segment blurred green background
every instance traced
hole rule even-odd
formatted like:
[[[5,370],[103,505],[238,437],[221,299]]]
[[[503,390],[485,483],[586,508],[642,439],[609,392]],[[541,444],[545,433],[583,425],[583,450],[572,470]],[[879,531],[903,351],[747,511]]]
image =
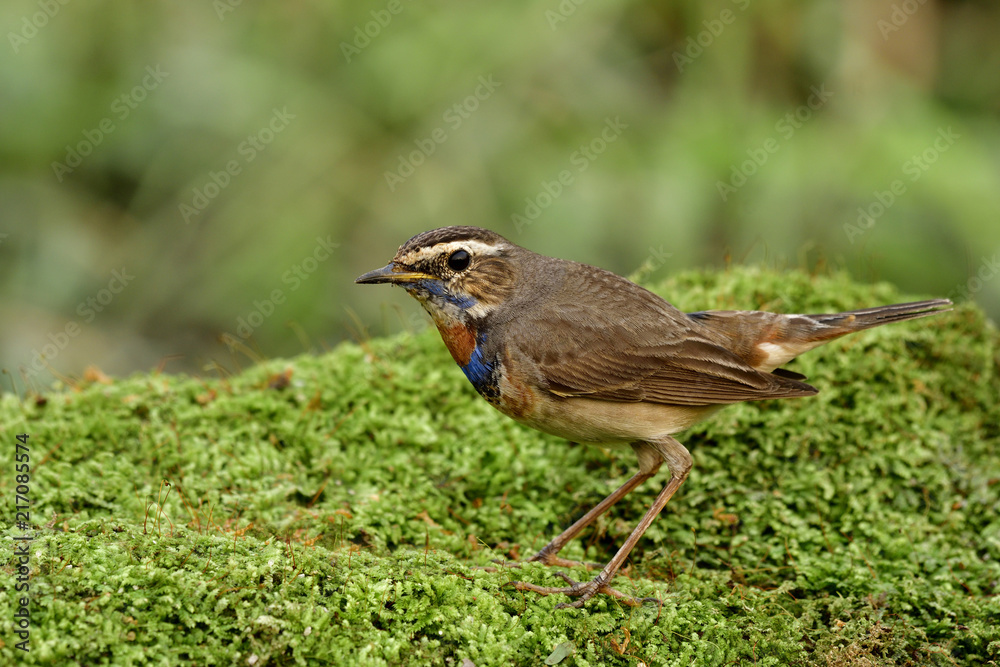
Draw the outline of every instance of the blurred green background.
[[[91,364],[113,375],[158,367],[204,374],[213,363],[233,370],[257,355],[274,358],[329,347],[341,339],[423,326],[424,316],[402,291],[353,285],[353,277],[384,264],[412,234],[449,223],[487,226],[528,248],[630,274],[643,264],[654,278],[682,268],[759,261],[775,267],[843,267],[863,281],[890,280],[909,292],[975,300],[1000,317],[1000,4],[993,2],[895,0],[659,2],[526,1],[498,3],[295,1],[264,4],[230,0],[193,3],[18,0],[0,6],[5,38],[0,63],[0,342],[1,390],[48,387],[55,375],[76,378]]]

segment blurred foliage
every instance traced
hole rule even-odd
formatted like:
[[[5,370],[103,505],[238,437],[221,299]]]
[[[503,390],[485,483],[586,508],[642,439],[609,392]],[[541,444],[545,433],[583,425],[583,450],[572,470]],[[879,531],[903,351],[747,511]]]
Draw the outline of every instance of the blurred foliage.
[[[199,3],[15,0],[0,6],[5,41],[0,74],[0,366],[12,374],[0,386],[46,385],[54,372],[78,376],[89,363],[116,374],[152,367],[195,371],[328,346],[371,321],[375,332],[420,326],[423,318],[401,292],[353,286],[355,275],[382,265],[411,234],[448,223],[485,225],[532,249],[629,273],[641,264],[665,274],[687,267],[762,262],[772,266],[843,267],[862,280],[888,279],[910,292],[975,299],[995,318],[1000,316],[1000,76],[1000,5],[985,2],[726,0],[698,3],[528,1],[488,4],[307,0],[262,4],[227,0]]]

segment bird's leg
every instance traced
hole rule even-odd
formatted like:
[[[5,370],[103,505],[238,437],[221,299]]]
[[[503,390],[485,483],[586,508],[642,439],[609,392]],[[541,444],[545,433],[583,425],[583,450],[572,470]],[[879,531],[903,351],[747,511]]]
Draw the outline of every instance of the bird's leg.
[[[612,588],[608,585],[620,568],[635,545],[680,486],[689,474],[692,464],[690,455],[681,443],[666,435],[662,440],[638,443],[647,447],[634,446],[640,458],[640,470],[647,468],[643,458],[648,459],[649,449],[663,457],[671,471],[671,477],[652,505],[612,559],[593,580],[586,582],[574,582],[565,575],[560,573],[570,586],[564,587],[544,587],[524,582],[510,582],[518,590],[529,590],[545,595],[560,593],[578,598],[570,603],[563,603],[558,607],[580,607],[589,599],[599,592],[615,597],[632,606],[640,605],[643,600],[638,600]]]
[[[527,560],[530,562],[541,562],[547,565],[553,565],[565,567],[580,565],[580,563],[557,557],[558,553],[569,541],[573,539],[585,528],[633,490],[656,473],[663,460],[654,452],[655,458],[649,455],[645,467],[642,466],[644,454],[639,454],[642,443],[636,443],[633,446],[640,458],[640,471],[634,475],[622,485],[546,545],[536,554]],[[594,564],[586,564],[589,568]]]

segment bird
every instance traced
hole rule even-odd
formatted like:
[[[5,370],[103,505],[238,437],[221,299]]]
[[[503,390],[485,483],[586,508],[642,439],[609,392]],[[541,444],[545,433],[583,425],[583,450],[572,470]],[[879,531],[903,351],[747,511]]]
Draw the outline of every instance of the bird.
[[[521,581],[509,582],[516,590],[569,597],[559,607],[580,607],[600,592],[634,607],[654,598],[636,599],[612,587],[611,582],[638,541],[688,476],[694,463],[688,449],[674,437],[728,405],[745,401],[814,396],[818,391],[801,374],[780,368],[799,355],[843,335],[889,323],[924,317],[950,310],[950,299],[934,299],[827,314],[785,314],[748,310],[682,312],[660,296],[612,272],[586,264],[541,255],[513,243],[494,231],[474,226],[448,226],[417,234],[401,245],[388,265],[357,277],[356,284],[397,284],[415,298],[430,315],[452,357],[476,390],[491,406],[524,425],[575,442],[632,448],[637,458],[638,471],[600,503],[564,530],[528,560],[565,567],[579,564],[557,556],[562,548],[601,515],[666,465],[670,476],[648,510],[608,563],[590,581],[576,581],[559,571],[566,585],[549,587]]]

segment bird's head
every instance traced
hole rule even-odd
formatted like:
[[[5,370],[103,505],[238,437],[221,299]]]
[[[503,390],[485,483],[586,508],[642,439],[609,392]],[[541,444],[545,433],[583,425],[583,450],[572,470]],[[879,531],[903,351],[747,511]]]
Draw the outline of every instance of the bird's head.
[[[511,295],[517,275],[513,254],[522,249],[492,231],[472,226],[452,226],[433,230],[416,235],[401,246],[390,263],[384,267],[364,274],[354,281],[361,284],[388,283],[401,286],[422,304],[439,325],[457,321],[464,323],[486,317]]]

